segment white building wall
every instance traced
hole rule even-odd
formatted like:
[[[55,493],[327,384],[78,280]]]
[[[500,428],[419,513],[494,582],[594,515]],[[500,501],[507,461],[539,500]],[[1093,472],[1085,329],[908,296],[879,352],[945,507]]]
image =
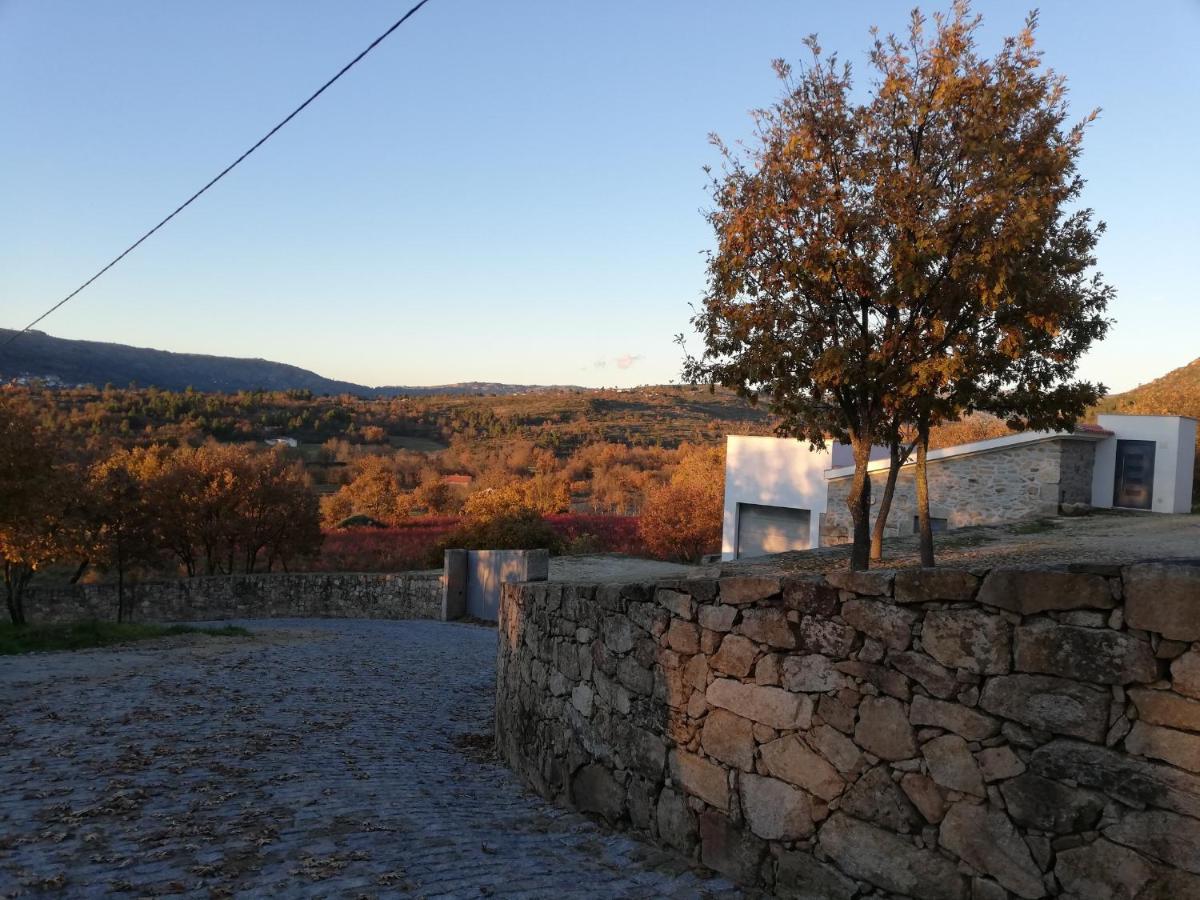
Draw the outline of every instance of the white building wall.
[[[1096,424],[1114,434],[1096,445],[1092,506],[1100,508],[1113,508],[1117,440],[1142,440],[1156,442],[1151,511],[1163,513],[1190,513],[1197,421],[1186,417],[1113,414],[1098,416]]]
[[[827,488],[824,472],[832,465],[831,450],[812,450],[806,442],[772,437],[731,435],[727,437],[722,552],[722,559],[731,560],[736,557],[738,504],[742,503],[803,509],[810,511],[810,547],[819,547],[821,519],[826,510]]]
[[[1179,447],[1181,451],[1178,456],[1175,490],[1175,512],[1190,513],[1192,509],[1192,499],[1194,486],[1196,442],[1198,425],[1197,419],[1180,417]],[[1186,452],[1186,448],[1190,448],[1190,452]]]

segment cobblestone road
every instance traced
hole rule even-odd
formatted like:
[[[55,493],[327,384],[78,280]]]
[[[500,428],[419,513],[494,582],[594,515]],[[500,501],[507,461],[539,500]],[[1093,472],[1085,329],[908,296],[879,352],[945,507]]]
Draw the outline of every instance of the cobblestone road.
[[[701,880],[672,857],[622,835],[609,834],[582,817],[553,807],[523,790],[508,770],[470,750],[470,737],[491,730],[495,631],[487,628],[430,622],[298,621],[247,622],[256,638],[186,638],[151,647],[0,658],[0,897],[200,896],[357,897],[685,897],[726,895],[727,883]]]

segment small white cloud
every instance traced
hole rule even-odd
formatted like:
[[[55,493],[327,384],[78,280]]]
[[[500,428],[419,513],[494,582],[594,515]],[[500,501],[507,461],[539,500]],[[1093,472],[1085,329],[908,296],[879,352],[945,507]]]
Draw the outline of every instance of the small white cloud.
[[[604,360],[596,360],[592,366],[596,369],[602,369],[607,366],[607,362]]]
[[[618,368],[622,370],[627,370],[644,358],[640,355],[632,355],[627,353],[617,358],[615,362]]]

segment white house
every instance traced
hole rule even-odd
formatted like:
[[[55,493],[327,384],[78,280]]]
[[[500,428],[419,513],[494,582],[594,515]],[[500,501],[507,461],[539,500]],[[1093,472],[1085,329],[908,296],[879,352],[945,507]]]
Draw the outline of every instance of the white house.
[[[1006,522],[1058,513],[1066,505],[1135,509],[1166,513],[1190,513],[1197,420],[1181,416],[1101,415],[1097,425],[1078,426],[1073,432],[1028,432],[931,451],[928,456],[931,517],[937,529]],[[730,435],[727,449],[722,558],[732,559],[811,548],[849,540],[851,523],[846,500],[853,469],[849,448],[836,444],[825,450],[814,450],[802,441],[770,437]],[[914,468],[910,461],[901,471],[888,520],[887,534],[912,534],[916,528]],[[869,467],[873,502],[877,504],[888,470],[887,448],[875,448]]]

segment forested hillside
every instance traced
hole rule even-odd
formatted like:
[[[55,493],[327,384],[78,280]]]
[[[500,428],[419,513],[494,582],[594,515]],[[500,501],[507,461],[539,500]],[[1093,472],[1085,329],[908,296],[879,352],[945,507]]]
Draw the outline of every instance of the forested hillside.
[[[1096,408],[1096,413],[1157,414],[1185,415],[1200,418],[1200,358],[1189,363],[1135,389],[1103,399]]]

